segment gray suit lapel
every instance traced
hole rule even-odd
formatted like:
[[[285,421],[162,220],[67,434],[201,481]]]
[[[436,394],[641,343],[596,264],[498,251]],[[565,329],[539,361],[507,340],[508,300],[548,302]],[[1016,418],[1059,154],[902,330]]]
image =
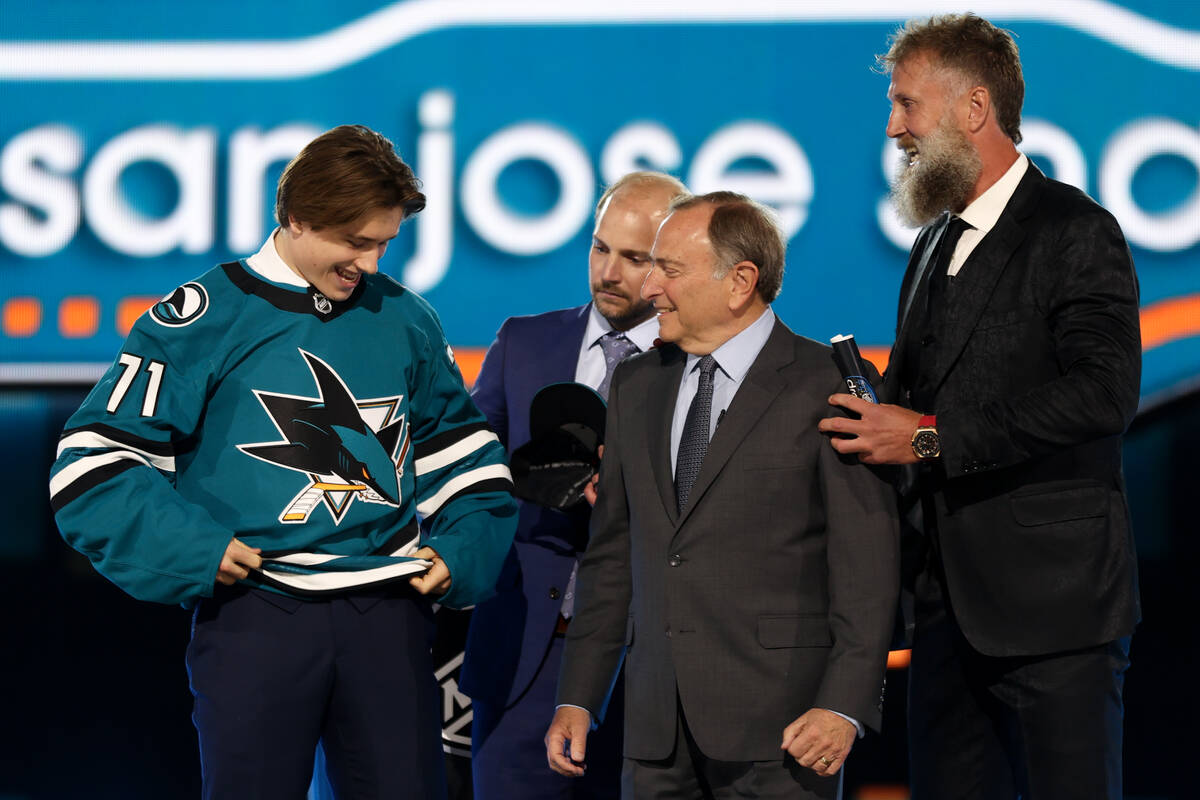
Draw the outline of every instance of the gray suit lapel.
[[[664,369],[658,370],[648,393],[647,410],[644,420],[646,427],[645,441],[649,444],[652,467],[656,484],[668,518],[674,523],[677,516],[676,499],[670,450],[671,432],[675,405],[687,356],[675,346],[665,346],[659,350]]]
[[[678,529],[701,502],[704,495],[752,428],[756,425],[770,405],[785,387],[786,383],[778,371],[794,359],[791,331],[777,318],[772,332],[744,379],[711,441],[699,474],[691,490],[688,505],[675,524]]]

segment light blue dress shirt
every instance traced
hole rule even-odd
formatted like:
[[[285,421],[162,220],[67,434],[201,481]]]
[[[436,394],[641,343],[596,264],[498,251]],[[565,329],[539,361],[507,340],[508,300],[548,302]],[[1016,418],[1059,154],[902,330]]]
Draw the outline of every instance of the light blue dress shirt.
[[[756,359],[771,333],[776,318],[769,306],[754,322],[712,352],[718,368],[713,373],[713,395],[709,437],[711,439],[749,369]],[[671,462],[673,475],[687,414],[699,387],[699,355],[688,354],[683,376],[677,398],[671,428]]]

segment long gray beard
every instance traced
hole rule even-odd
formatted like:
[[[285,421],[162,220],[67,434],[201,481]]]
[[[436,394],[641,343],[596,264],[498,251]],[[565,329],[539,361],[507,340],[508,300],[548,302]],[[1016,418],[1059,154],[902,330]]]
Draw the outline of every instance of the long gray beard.
[[[910,166],[905,158],[902,162],[892,182],[891,198],[898,216],[904,225],[915,228],[924,226],[934,221],[943,211],[962,212],[982,170],[982,163],[977,151],[959,130],[949,125],[942,125],[921,143],[917,162]]]

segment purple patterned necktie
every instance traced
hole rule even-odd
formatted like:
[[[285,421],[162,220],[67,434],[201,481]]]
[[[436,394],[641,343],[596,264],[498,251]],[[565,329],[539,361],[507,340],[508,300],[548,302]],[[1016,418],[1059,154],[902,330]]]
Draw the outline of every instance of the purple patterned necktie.
[[[627,357],[640,351],[638,347],[622,333],[614,330],[603,335],[599,340],[605,359],[605,374],[601,384],[597,387],[597,391],[607,402],[610,383],[616,366]],[[577,560],[571,574],[563,598],[560,613],[564,619],[570,619],[573,615],[578,564]]]
[[[605,360],[605,376],[596,391],[607,401],[610,386],[614,370],[619,363],[627,357],[639,351],[638,347],[622,333],[614,330],[603,335],[599,341]]]
[[[706,355],[699,360],[699,386],[688,410],[681,438],[676,463],[675,478],[678,512],[682,513],[687,506],[690,492],[704,460],[709,442],[711,411],[713,392],[713,373],[718,365],[712,355]]]

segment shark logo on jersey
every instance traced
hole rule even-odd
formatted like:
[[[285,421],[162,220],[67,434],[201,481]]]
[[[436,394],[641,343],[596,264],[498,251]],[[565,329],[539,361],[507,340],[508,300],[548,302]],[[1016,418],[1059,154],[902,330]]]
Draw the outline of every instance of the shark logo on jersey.
[[[400,478],[411,441],[404,415],[395,415],[404,396],[357,400],[337,373],[320,358],[299,349],[317,384],[317,398],[253,391],[284,440],[236,445],[238,449],[256,459],[305,474],[309,481],[280,513],[280,523],[306,523],[316,506],[323,503],[338,525],[355,499],[400,507]]]

